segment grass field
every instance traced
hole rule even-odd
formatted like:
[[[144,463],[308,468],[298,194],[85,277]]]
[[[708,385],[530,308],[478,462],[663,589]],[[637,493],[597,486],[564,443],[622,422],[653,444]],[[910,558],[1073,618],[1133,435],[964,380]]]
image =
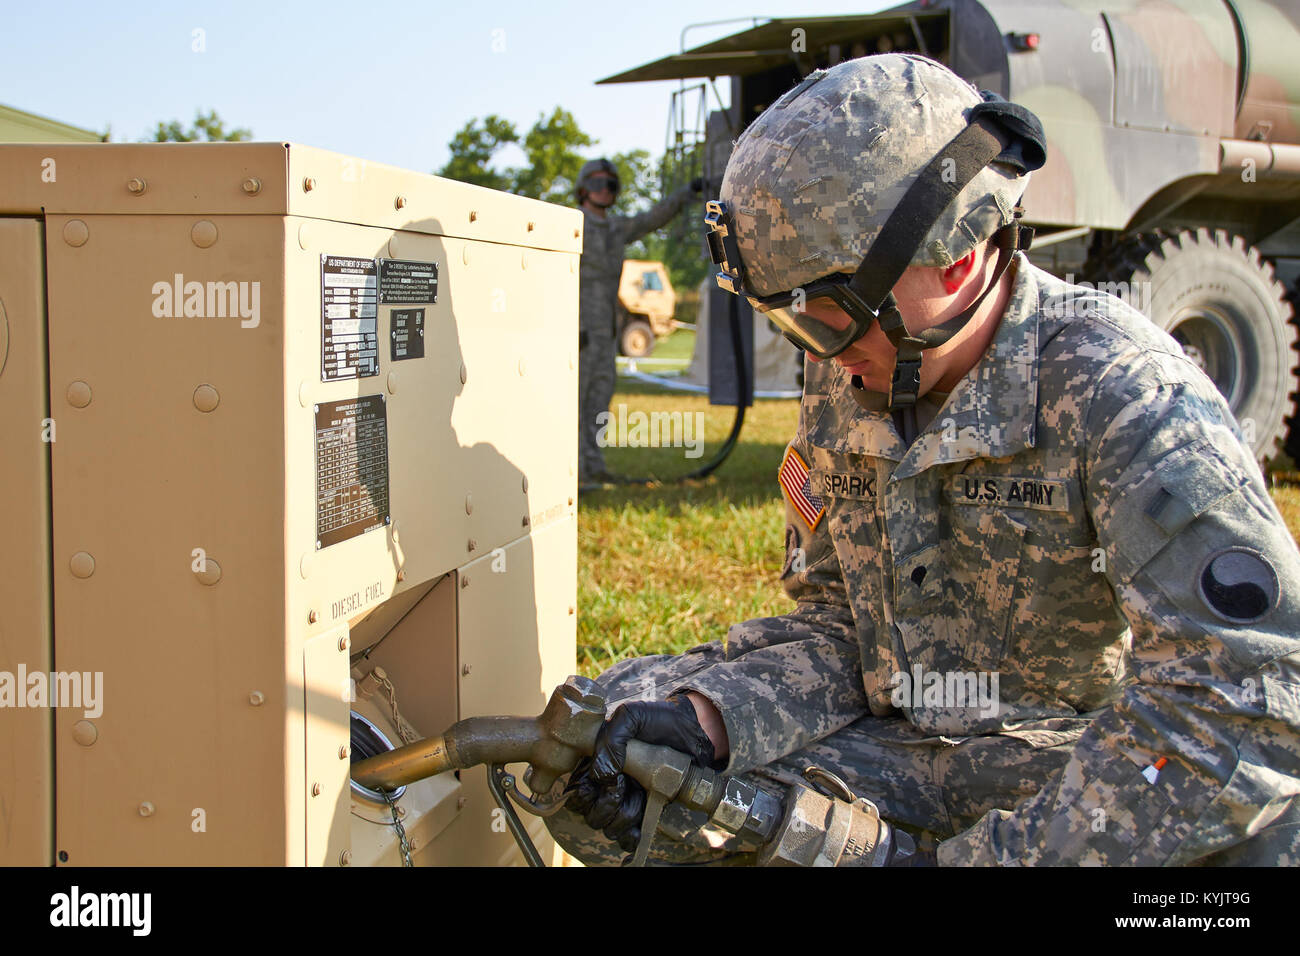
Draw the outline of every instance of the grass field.
[[[583,494],[579,504],[578,661],[582,673],[592,677],[623,657],[680,652],[698,643],[721,639],[730,624],[755,617],[785,613],[793,607],[777,581],[783,558],[783,506],[775,476],[785,447],[797,427],[797,400],[764,400],[748,410],[738,446],[722,466],[706,479],[654,487],[626,486]],[[607,465],[618,474],[665,478],[690,472],[713,457],[730,431],[735,409],[709,406],[705,396],[668,391],[621,379],[611,409],[625,404],[627,411],[704,413],[703,457],[687,459],[684,448],[607,448]],[[1293,534],[1300,537],[1300,488],[1275,488],[1273,495]],[[689,356],[691,332],[678,332],[659,344],[654,356]]]

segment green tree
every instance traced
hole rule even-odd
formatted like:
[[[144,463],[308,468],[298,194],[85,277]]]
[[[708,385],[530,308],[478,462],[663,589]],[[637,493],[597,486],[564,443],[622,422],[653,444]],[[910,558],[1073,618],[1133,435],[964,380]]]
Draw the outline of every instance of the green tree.
[[[435,173],[445,177],[560,204],[575,205],[574,190],[578,173],[586,159],[579,150],[595,146],[598,141],[582,130],[573,114],[557,106],[549,116],[541,115],[521,140],[513,124],[495,115],[469,121],[449,142],[450,160]],[[621,188],[612,213],[629,216],[649,209],[656,201],[697,174],[698,156],[694,154],[654,159],[646,149],[635,149],[607,156],[618,171]],[[668,226],[627,247],[629,257],[664,261],[676,288],[693,290],[708,271],[702,256],[702,205],[694,202]],[[523,166],[500,169],[493,162],[499,150],[510,143],[520,146],[527,160]]]
[[[443,167],[435,171],[436,175],[499,190],[513,191],[514,182],[509,172],[501,172],[490,166],[491,159],[502,146],[518,142],[518,134],[513,123],[494,114],[486,117],[482,122],[473,119],[454,135],[448,146],[452,156]]]
[[[527,162],[523,167],[512,168],[509,172],[513,182],[513,193],[555,203],[572,202],[577,176],[584,160],[577,148],[593,146],[597,141],[583,131],[572,114],[557,106],[549,117],[540,117],[526,135],[522,144]]]
[[[253,136],[250,130],[242,128],[227,131],[223,122],[214,109],[205,114],[198,110],[193,126],[187,130],[182,127],[179,121],[159,122],[153,135],[152,142],[237,141],[247,141]]]

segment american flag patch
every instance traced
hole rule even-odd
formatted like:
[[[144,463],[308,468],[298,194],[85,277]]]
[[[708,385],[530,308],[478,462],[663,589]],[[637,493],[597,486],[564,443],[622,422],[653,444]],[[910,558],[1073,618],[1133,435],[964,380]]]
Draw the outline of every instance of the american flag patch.
[[[790,446],[787,450],[778,473],[778,480],[795,509],[800,515],[811,530],[815,530],[825,512],[825,500],[812,492],[808,468],[798,453]]]

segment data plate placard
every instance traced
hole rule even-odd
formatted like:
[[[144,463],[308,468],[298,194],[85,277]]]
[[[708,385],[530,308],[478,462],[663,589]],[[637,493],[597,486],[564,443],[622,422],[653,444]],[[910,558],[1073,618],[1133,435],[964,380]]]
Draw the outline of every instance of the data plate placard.
[[[378,284],[376,260],[363,258],[321,255],[322,341],[322,382],[374,376],[378,374]]]
[[[424,357],[424,331],[425,309],[394,309],[391,313],[391,362]]]
[[[317,486],[317,548],[328,547],[389,523],[389,471],[385,398],[381,394],[319,404],[315,408],[315,439]]]
[[[438,265],[433,262],[378,258],[380,304],[436,303],[438,276]]]

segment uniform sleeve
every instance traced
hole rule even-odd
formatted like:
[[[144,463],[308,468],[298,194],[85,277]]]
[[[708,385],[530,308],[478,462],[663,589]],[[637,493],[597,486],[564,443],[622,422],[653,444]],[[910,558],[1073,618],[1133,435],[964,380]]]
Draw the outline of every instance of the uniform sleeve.
[[[1231,849],[1237,862],[1271,863],[1294,853],[1300,779],[1300,555],[1248,449],[1239,441],[1228,409],[1207,380],[1157,384],[1110,402],[1097,401],[1087,416],[1095,440],[1087,453],[1086,496],[1105,559],[1105,572],[1131,628],[1133,677],[1116,703],[1091,723],[1060,773],[1037,794],[1012,810],[996,810],[939,847],[941,864],[1024,864],[1177,865],[1209,861],[1214,854]]]
[[[685,185],[644,212],[621,218],[622,240],[624,244],[632,243],[669,222],[690,200],[694,194],[690,186]]]
[[[825,517],[812,530],[787,497],[785,501],[786,541],[782,582],[785,592],[798,603],[795,611],[782,616],[745,621],[729,628],[723,661],[693,676],[682,686],[708,698],[721,713],[728,735],[730,758],[725,773],[737,774],[768,763],[840,729],[867,712],[856,633],[841,570]]]

